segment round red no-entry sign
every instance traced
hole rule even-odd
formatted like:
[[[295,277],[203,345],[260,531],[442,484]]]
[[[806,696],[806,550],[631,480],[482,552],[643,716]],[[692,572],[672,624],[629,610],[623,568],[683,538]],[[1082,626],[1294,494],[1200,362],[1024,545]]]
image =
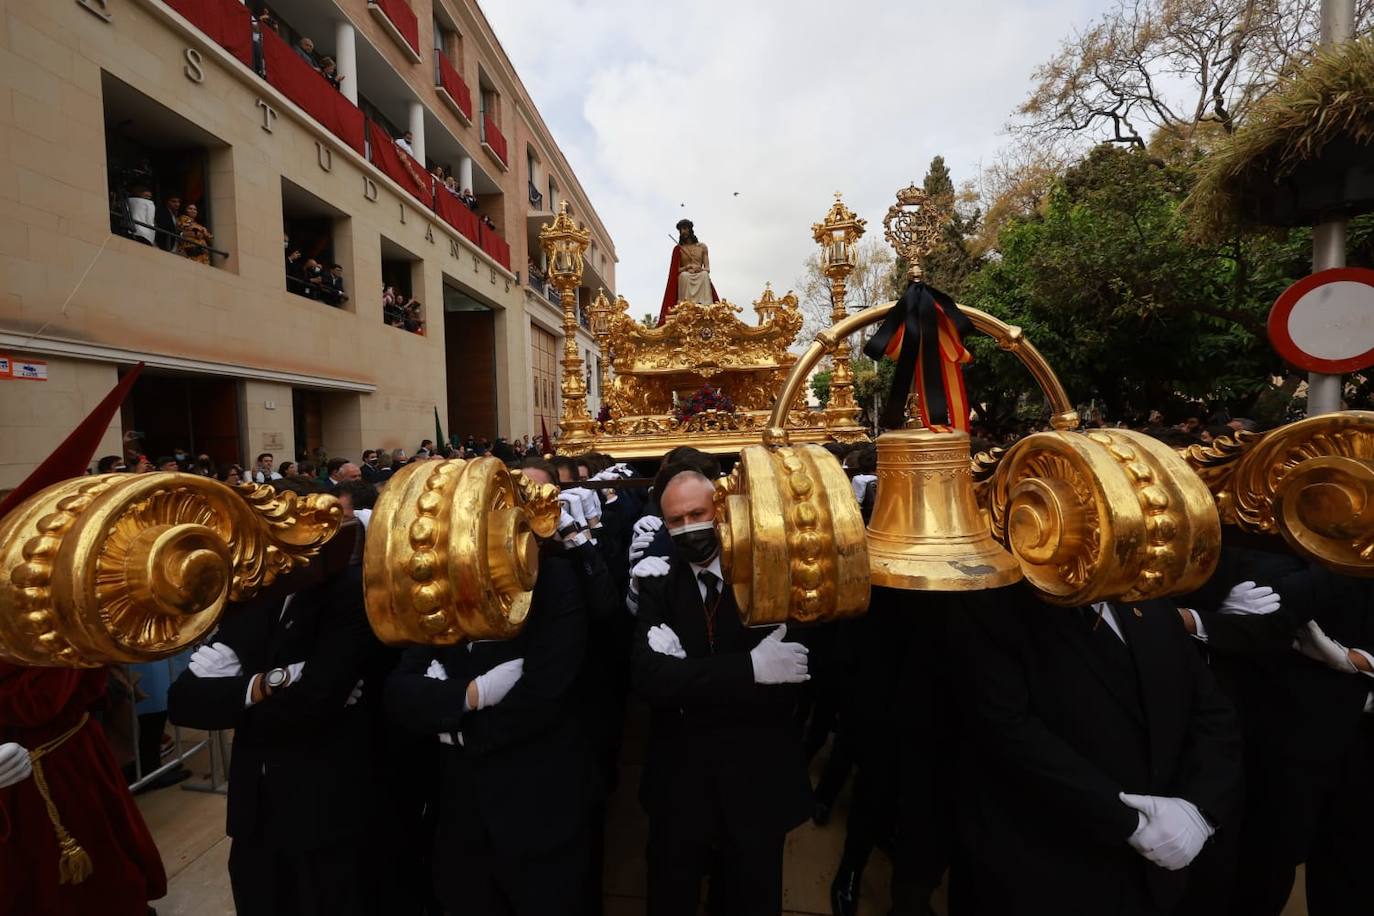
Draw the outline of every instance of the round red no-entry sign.
[[[1267,327],[1269,339],[1279,355],[1296,367],[1315,372],[1334,374],[1356,371],[1374,365],[1374,270],[1362,268],[1334,268],[1315,273],[1299,280],[1282,293],[1269,314]]]

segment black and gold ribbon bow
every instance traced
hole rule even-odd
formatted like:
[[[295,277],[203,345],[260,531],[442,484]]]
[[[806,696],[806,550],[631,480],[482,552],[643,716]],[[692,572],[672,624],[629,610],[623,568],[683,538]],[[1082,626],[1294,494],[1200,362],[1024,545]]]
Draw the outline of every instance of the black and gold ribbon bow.
[[[895,358],[897,366],[881,422],[887,428],[902,428],[907,397],[913,383],[916,387],[921,421],[928,428],[944,431],[954,429],[967,432],[969,408],[962,367],[973,360],[962,339],[974,330],[972,323],[959,309],[951,297],[920,281],[911,281],[901,298],[889,311],[878,331],[865,345],[863,353],[876,360],[885,356]]]

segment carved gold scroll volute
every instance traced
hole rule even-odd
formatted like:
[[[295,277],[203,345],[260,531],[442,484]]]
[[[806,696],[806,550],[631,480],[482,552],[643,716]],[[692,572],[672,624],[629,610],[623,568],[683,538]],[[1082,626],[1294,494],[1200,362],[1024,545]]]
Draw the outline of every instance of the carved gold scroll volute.
[[[235,489],[193,474],[161,473],[88,476],[65,481],[37,493],[0,520],[0,657],[24,665],[83,667],[152,660],[174,654],[195,642],[214,626],[228,601],[244,600],[282,574],[306,563],[337,530],[342,516],[333,496],[317,495],[304,498],[251,484]]]
[[[374,633],[392,645],[420,644],[451,645],[466,639],[500,639],[513,637],[524,626],[538,569],[537,536],[551,536],[559,516],[556,487],[535,484],[494,457],[469,460],[422,461],[408,465],[393,476],[377,501],[369,527],[364,563],[367,611]]]
[[[1032,434],[1011,447],[997,466],[989,498],[993,534],[1016,556],[1028,581],[1051,603],[1073,607],[1105,599],[1137,601],[1195,590],[1211,575],[1220,554],[1220,521],[1206,485],[1173,450],[1144,433],[1113,429],[1084,433],[1060,431]]]

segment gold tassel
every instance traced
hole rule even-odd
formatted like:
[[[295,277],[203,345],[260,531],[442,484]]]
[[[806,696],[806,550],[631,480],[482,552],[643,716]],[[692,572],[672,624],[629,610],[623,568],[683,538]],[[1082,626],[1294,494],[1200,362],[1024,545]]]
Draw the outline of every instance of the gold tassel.
[[[64,734],[34,749],[30,755],[34,783],[44,803],[59,844],[59,884],[80,884],[90,877],[94,870],[93,862],[90,856],[71,835],[60,821],[56,807],[52,799],[41,762],[42,758],[55,749],[79,731],[89,719],[89,714],[83,714],[80,720]]]

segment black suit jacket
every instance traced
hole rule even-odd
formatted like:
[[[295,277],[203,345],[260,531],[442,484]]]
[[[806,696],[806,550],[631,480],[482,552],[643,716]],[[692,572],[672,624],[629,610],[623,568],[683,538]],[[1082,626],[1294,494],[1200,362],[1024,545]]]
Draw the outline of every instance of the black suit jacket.
[[[601,795],[598,775],[577,714],[575,689],[586,649],[587,618],[583,587],[574,560],[547,550],[542,556],[525,629],[515,639],[409,649],[386,686],[388,714],[410,733],[431,737],[443,732],[462,734],[462,743],[442,747],[437,857],[494,849],[500,855],[525,856],[551,852],[579,837],[587,822],[588,811]],[[516,658],[524,658],[523,675],[499,704],[474,712],[463,712],[467,683],[494,667]],[[447,669],[447,681],[427,678],[424,673],[435,658]]]
[[[364,606],[360,567],[352,566],[332,579],[294,596],[282,613],[282,600],[259,601],[230,612],[212,641],[228,644],[238,655],[244,672],[240,677],[198,678],[187,669],[171,686],[168,699],[169,718],[176,723],[200,729],[234,729],[226,830],[233,838],[253,838],[284,851],[304,851],[350,839],[368,829],[376,815],[375,758],[379,744],[377,726],[383,683],[379,669],[386,664],[387,652],[369,628]],[[300,680],[247,709],[244,698],[252,675],[302,660],[306,664]],[[361,701],[351,707],[345,703],[359,679],[365,680]]]
[[[1234,712],[1190,642],[1172,602],[1160,601],[1114,606],[1128,647],[1102,645],[1079,610],[1048,607],[1018,587],[991,594],[974,612],[951,621],[964,691],[971,782],[963,799],[962,833],[972,856],[978,912],[1082,914],[1100,915],[1143,908],[1168,912],[1184,894],[1188,871],[1169,872],[1149,863],[1126,843],[1138,824],[1137,813],[1119,800],[1118,793],[1182,797],[1196,804],[1219,829],[1230,827],[1241,791],[1241,740]]]
[[[164,231],[156,233],[156,242],[157,246],[169,252],[176,249],[179,238],[179,231],[177,223],[177,216],[164,203],[156,208],[154,223],[156,228]]]
[[[669,575],[641,582],[637,623],[631,650],[634,689],[653,706],[649,745],[641,789],[641,801],[651,817],[670,819],[675,828],[702,835],[722,819],[734,829],[784,833],[805,820],[811,813],[810,785],[802,761],[800,737],[792,716],[798,693],[793,685],[755,685],[749,652],[772,628],[746,629],[741,623],[729,586],[725,586],[715,620],[715,649],[709,649],[703,601],[693,568],[680,557],[673,557]],[[688,657],[680,660],[651,650],[646,639],[649,628],[666,623],[677,635]]]

